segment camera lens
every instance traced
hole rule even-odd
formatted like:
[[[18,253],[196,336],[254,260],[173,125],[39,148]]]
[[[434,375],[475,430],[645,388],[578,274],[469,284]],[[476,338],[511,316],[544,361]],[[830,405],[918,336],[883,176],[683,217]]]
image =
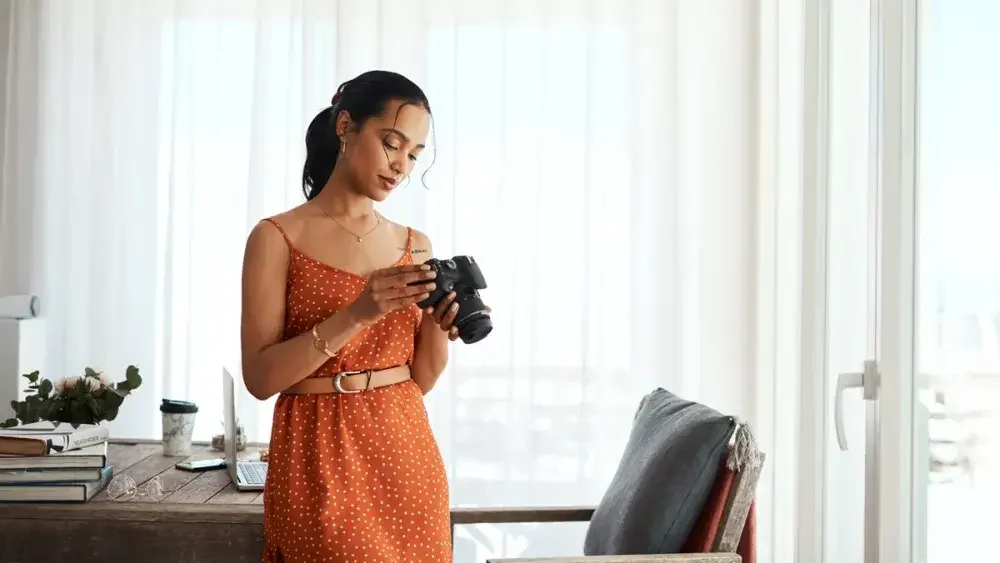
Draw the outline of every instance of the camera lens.
[[[472,344],[481,341],[492,331],[493,327],[491,318],[484,313],[475,315],[473,318],[465,322],[459,329],[459,336],[465,344]]]
[[[473,293],[459,296],[459,315],[454,324],[462,341],[467,344],[475,343],[485,338],[493,329],[492,321],[485,305],[478,295]]]

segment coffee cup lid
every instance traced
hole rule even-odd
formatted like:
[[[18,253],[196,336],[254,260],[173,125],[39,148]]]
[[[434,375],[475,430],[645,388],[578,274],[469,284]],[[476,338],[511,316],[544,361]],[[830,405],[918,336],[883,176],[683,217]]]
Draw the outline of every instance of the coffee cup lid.
[[[198,412],[198,407],[194,402],[167,399],[163,399],[160,408],[161,413],[176,414],[192,414]]]

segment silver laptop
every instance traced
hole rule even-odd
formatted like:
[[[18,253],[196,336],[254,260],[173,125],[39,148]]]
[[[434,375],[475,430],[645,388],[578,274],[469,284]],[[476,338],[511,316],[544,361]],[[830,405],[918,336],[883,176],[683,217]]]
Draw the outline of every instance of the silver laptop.
[[[226,465],[232,481],[237,489],[243,491],[260,491],[264,489],[268,463],[257,460],[237,460],[236,441],[235,387],[234,379],[227,369],[223,367],[224,393],[224,403],[225,445]]]

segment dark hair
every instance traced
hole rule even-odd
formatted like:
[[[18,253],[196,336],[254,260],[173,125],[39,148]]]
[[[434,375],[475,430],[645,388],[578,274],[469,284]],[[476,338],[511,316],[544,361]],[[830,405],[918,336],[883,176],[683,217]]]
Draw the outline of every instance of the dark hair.
[[[359,129],[368,119],[384,114],[390,101],[401,101],[405,105],[418,105],[430,112],[429,102],[422,89],[405,76],[391,71],[373,70],[364,73],[341,84],[332,98],[331,105],[317,114],[308,127],[305,135],[306,157],[303,172],[303,192],[307,201],[315,198],[322,190],[334,170],[340,149],[340,142],[336,130],[336,121],[340,111],[346,111]]]

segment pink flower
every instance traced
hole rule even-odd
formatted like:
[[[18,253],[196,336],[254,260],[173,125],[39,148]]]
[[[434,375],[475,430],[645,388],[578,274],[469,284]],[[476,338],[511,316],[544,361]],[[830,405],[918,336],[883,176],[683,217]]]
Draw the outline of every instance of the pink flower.
[[[57,393],[63,394],[71,390],[75,386],[76,382],[76,378],[71,379],[65,377],[58,380],[55,386]]]
[[[91,392],[112,387],[113,385],[111,378],[103,373],[94,376],[89,376],[85,375],[60,378],[54,385],[55,393],[64,395],[74,391],[78,386],[83,390]]]

